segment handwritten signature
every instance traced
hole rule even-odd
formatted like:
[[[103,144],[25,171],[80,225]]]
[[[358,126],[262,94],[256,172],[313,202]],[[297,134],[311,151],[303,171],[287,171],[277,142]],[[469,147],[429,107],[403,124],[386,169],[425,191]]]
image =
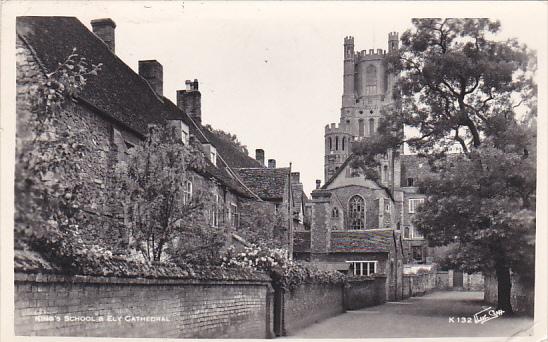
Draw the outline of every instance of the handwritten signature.
[[[474,314],[474,323],[478,324],[483,324],[488,321],[497,318],[501,316],[504,312],[503,310],[496,310],[491,307],[488,307]]]

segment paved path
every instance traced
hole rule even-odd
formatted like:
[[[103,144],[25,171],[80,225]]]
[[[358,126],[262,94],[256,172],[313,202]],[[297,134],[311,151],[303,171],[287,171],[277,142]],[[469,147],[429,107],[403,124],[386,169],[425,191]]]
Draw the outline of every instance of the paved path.
[[[445,291],[443,292],[436,292],[420,297],[415,297],[399,302],[391,302],[381,305],[348,312],[312,325],[289,336],[291,338],[371,338],[394,337],[479,337],[524,336],[532,334],[533,319],[521,316],[509,317],[500,317],[481,324],[474,324],[473,319],[473,314],[482,310],[483,292],[467,292]],[[471,317],[471,323],[457,323],[457,317]],[[449,323],[449,317],[455,317],[455,323]]]

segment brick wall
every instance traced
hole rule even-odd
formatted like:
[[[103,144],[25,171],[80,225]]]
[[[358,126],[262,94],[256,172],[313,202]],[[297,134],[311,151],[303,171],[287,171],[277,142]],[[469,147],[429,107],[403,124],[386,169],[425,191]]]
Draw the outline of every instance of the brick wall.
[[[237,281],[214,281],[204,282],[188,280],[132,279],[92,277],[72,277],[33,275],[15,273],[15,335],[32,336],[63,336],[189,338],[193,337],[210,338],[270,338],[271,305],[268,299],[271,290],[269,280]],[[144,322],[140,321],[132,321],[132,317],[159,317],[169,321]],[[85,317],[96,322],[74,321],[79,317]],[[39,318],[52,320],[39,322]],[[114,321],[109,323],[109,315]],[[115,320],[121,316],[121,321]]]
[[[346,309],[351,310],[355,310],[370,306],[379,305],[386,301],[386,293],[385,288],[386,276],[382,275],[377,275],[372,278],[368,278],[364,280],[350,280],[348,286],[345,290],[345,297]]]
[[[511,274],[511,281],[512,285],[511,290],[511,304],[514,311],[518,312],[522,312],[532,316],[534,315],[534,285],[529,285],[522,281],[517,274]],[[495,306],[498,299],[498,288],[497,279],[494,274],[484,274],[484,301]]]
[[[315,284],[304,284],[291,291],[283,292],[283,316],[282,321],[283,326],[282,331],[284,336],[322,320],[339,314],[345,311],[344,302],[343,285]]]

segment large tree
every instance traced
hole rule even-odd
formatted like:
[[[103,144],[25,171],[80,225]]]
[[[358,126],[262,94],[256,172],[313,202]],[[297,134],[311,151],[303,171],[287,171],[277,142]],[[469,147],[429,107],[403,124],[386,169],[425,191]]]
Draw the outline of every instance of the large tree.
[[[536,89],[532,79],[536,63],[533,53],[514,39],[503,41],[495,40],[501,23],[487,19],[413,19],[414,28],[404,32],[401,38],[401,50],[386,57],[386,67],[399,75],[395,95],[395,108],[388,110],[376,136],[356,145],[354,149],[363,168],[371,174],[376,172],[378,156],[389,148],[398,148],[404,143],[430,159],[433,174],[419,185],[428,198],[415,216],[414,223],[433,245],[457,244],[465,258],[454,258],[461,268],[470,271],[474,270],[495,271],[498,279],[498,306],[507,312],[512,311],[510,303],[510,271],[523,270],[534,261],[534,254],[536,163]],[[456,145],[461,147],[462,154],[450,158],[444,153]],[[402,127],[414,128],[416,134],[404,138]],[[535,271],[528,267],[525,273]]]

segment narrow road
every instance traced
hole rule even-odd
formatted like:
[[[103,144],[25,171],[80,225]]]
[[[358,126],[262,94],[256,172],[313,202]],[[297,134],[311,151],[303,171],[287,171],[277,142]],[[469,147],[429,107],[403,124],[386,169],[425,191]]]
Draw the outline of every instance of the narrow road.
[[[529,317],[523,316],[505,317],[504,315],[481,324],[474,323],[473,315],[486,307],[482,302],[483,292],[470,292],[444,291],[432,293],[421,297],[415,297],[399,302],[389,302],[381,305],[348,312],[312,325],[302,330],[293,333],[289,338],[346,338],[421,337],[476,337],[527,336],[532,334],[533,319]],[[450,322],[450,317],[454,317],[454,322]]]

